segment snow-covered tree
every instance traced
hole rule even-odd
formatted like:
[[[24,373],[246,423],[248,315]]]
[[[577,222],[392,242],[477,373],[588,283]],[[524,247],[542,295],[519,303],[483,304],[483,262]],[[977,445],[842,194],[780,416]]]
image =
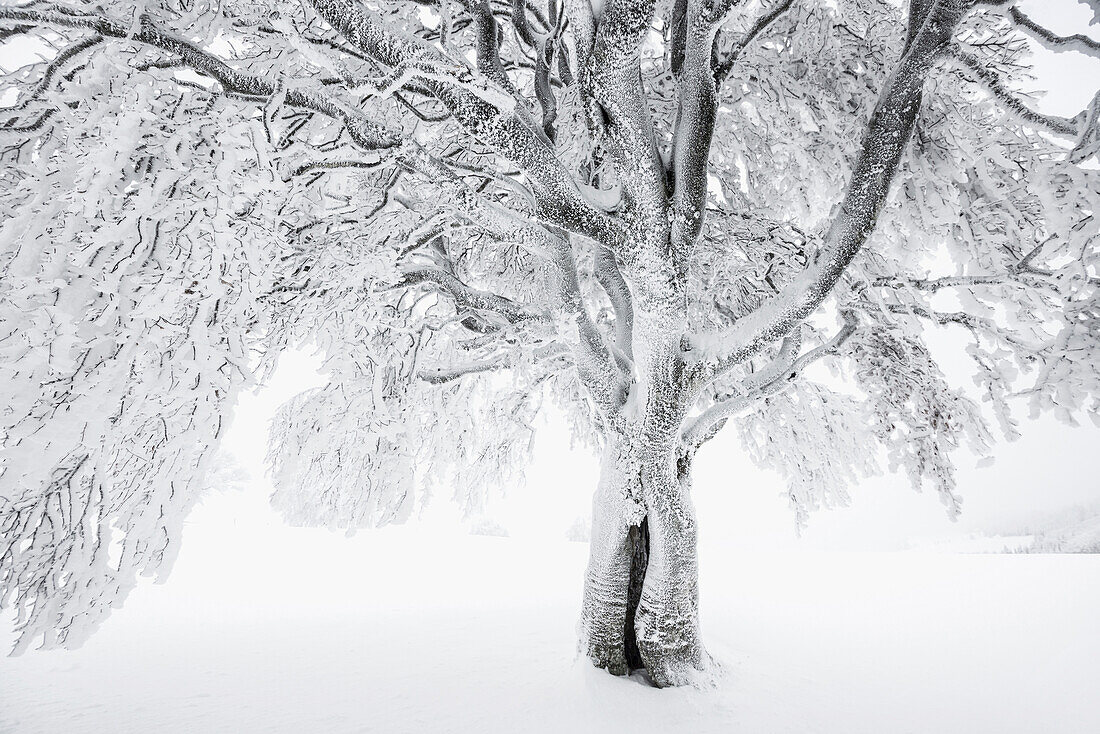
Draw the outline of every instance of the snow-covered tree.
[[[696,520],[690,496],[690,466],[699,447],[731,424],[756,462],[785,474],[797,513],[845,500],[845,487],[887,460],[958,512],[951,452],[965,442],[981,453],[995,434],[1014,435],[1016,401],[1071,419],[1100,412],[1098,101],[1072,119],[1045,114],[1024,94],[1031,44],[1100,57],[1100,44],[1087,35],[1060,36],[1009,1],[943,0],[559,0],[103,0],[97,3],[17,2],[0,5],[5,74],[0,99],[0,602],[17,610],[21,646],[78,644],[144,573],[165,573],[237,395],[264,378],[282,350],[310,343],[326,354],[327,385],[291,400],[272,427],[273,502],[293,521],[352,528],[399,522],[444,486],[474,514],[486,489],[515,481],[529,456],[535,417],[548,399],[564,409],[577,439],[602,453],[583,606],[582,646],[594,663],[616,674],[644,665],[658,685],[683,683],[708,666],[697,623]],[[938,330],[965,336],[976,389],[950,385],[927,341]],[[1098,0],[1062,0],[1089,12],[1100,23]]]

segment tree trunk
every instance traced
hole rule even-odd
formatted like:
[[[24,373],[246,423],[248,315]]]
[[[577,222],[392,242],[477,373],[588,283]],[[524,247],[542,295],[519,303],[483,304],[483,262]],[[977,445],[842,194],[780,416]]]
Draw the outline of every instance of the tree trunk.
[[[593,505],[592,532],[581,622],[581,644],[592,663],[618,676],[643,667],[657,686],[681,685],[690,682],[707,662],[698,632],[698,591],[695,522],[686,466],[679,466],[671,451],[641,450],[619,441],[608,447]]]

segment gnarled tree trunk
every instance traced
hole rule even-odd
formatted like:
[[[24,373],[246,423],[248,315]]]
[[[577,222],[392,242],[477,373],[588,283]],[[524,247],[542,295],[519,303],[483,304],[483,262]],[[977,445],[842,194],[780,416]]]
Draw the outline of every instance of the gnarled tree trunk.
[[[705,667],[707,658],[699,636],[695,514],[690,498],[687,463],[678,461],[674,451],[645,447],[622,440],[611,441],[604,456],[600,482],[594,498],[590,557],[586,577],[581,626],[581,645],[593,664],[619,676],[643,667],[657,686],[686,684]]]

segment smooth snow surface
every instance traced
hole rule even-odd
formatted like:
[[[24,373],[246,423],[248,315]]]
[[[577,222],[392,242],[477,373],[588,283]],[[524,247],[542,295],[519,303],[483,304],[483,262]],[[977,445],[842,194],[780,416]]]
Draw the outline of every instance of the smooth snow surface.
[[[0,659],[0,732],[188,732],[729,732],[960,733],[1009,732],[1089,733],[1100,730],[1100,556],[962,555],[919,553],[747,553],[730,551],[719,537],[702,538],[703,629],[710,651],[724,663],[724,673],[714,690],[658,690],[593,671],[573,657],[586,544],[456,535],[443,538],[409,527],[345,537],[321,531],[266,526],[261,541],[242,548],[234,520],[212,519],[200,543],[185,546],[168,585],[143,585],[82,649]],[[225,495],[213,497],[195,519],[217,518]]]

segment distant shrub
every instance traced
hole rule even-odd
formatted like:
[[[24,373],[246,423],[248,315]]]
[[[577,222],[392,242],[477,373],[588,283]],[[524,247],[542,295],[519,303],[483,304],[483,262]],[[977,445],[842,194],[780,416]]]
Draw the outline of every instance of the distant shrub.
[[[507,529],[499,523],[492,519],[488,518],[480,518],[472,523],[470,527],[470,534],[475,535],[495,537],[509,537],[509,533]]]
[[[591,526],[590,521],[579,516],[568,529],[565,534],[566,540],[573,542],[589,542],[591,534]]]

